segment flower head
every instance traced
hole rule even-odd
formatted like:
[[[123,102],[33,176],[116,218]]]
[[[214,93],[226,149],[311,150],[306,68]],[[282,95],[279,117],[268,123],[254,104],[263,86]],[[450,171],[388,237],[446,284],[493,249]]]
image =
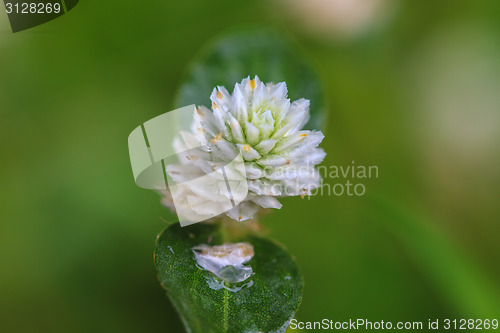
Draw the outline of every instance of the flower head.
[[[245,183],[248,187],[248,193],[238,204],[225,212],[227,216],[238,221],[250,220],[260,208],[282,208],[277,197],[310,195],[312,189],[318,187],[321,179],[315,167],[323,160],[326,154],[321,148],[316,148],[325,136],[319,131],[301,130],[309,119],[309,100],[300,99],[291,103],[287,96],[287,88],[285,82],[263,84],[256,75],[254,79],[246,78],[236,84],[231,94],[222,86],[215,88],[210,97],[212,103],[211,109],[201,106],[197,108],[190,134],[185,132],[173,143],[181,161],[180,165],[168,165],[166,169],[168,175],[180,181],[194,178],[201,175],[213,174],[216,168],[235,160],[235,156],[241,156]],[[193,185],[184,188],[184,205],[195,214],[208,214],[213,204],[228,196],[223,192],[228,178],[230,183],[242,170],[236,167],[226,171],[227,175],[208,190]],[[173,209],[168,191],[163,203]]]

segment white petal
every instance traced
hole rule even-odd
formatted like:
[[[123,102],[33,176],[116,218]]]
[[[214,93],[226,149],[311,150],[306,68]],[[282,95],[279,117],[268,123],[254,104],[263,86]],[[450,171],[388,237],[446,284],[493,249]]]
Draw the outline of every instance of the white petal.
[[[237,86],[238,87],[245,97],[246,101],[247,104],[253,93],[253,88],[251,82],[250,76],[248,76],[241,81],[241,83],[236,83],[235,86],[235,90]]]
[[[231,218],[237,221],[245,221],[253,218],[255,214],[258,210],[258,206],[253,203],[246,201],[241,203],[235,207],[226,212],[226,215]]]
[[[223,136],[227,139],[231,139],[230,133],[226,125],[227,122],[228,124],[229,118],[228,120],[227,113],[218,105],[213,105],[212,109],[213,111],[214,116],[217,122],[217,127],[220,131]]]
[[[237,144],[238,147],[246,162],[247,161],[252,161],[261,158],[261,156],[251,145],[247,144]]]
[[[217,212],[214,208],[214,203],[206,198],[201,197],[196,195],[191,195],[187,196],[187,201],[189,205],[188,207],[194,212],[198,214],[205,215],[215,215],[218,213]]]
[[[220,180],[224,180],[224,177],[222,173],[219,169],[222,164],[212,162],[209,160],[202,159],[198,159],[198,160],[191,161],[194,165],[203,171],[205,176],[211,177],[215,181]]]
[[[169,164],[165,166],[166,173],[171,177],[174,182],[179,183],[185,182],[199,177],[205,174],[201,169],[196,166],[192,164],[185,165],[175,164]]]
[[[230,116],[230,124],[232,132],[233,137],[237,143],[242,143],[245,141],[242,129],[238,121],[232,116]]]
[[[212,173],[210,176],[206,175],[204,176],[182,184],[188,188],[192,191],[194,197],[199,197],[199,200],[207,201],[208,200],[215,202],[227,202],[227,196],[224,194],[227,193],[227,187],[224,180],[222,179],[217,180],[212,176],[216,173]]]
[[[259,109],[262,105],[267,99],[268,98],[266,89],[265,85],[261,82],[257,76],[256,76],[254,80],[255,80],[255,87],[253,90],[252,102],[251,103],[253,111],[259,111]]]
[[[197,127],[201,126],[203,130],[207,132],[212,135],[218,133],[217,127],[217,123],[212,111],[204,106],[198,106],[194,114],[194,119],[193,124]],[[196,130],[198,129],[193,127],[192,130]]]
[[[286,135],[290,135],[295,133],[302,128],[308,121],[310,116],[309,113],[309,100],[304,99],[300,99],[291,103],[290,109],[286,116],[279,125],[279,129],[273,134],[273,138],[280,138]]]
[[[268,155],[264,157],[257,161],[260,165],[267,166],[276,166],[285,165],[290,163],[290,160],[284,156],[272,154],[273,155]]]
[[[253,121],[256,126],[259,127],[260,131],[262,137],[265,138],[269,137],[274,130],[275,128],[275,121],[272,113],[271,110],[267,110],[261,114],[260,117],[261,120],[257,122]]]
[[[271,196],[256,196],[250,199],[250,200],[263,208],[270,208],[279,209],[283,206],[282,205],[277,199]]]
[[[260,132],[258,128],[253,124],[249,122],[246,122],[245,126],[246,134],[246,138],[249,143],[253,145],[259,142],[259,138]]]
[[[301,151],[296,154],[292,153],[288,156],[293,164],[304,165],[316,165],[322,162],[325,158],[326,154],[323,149],[319,148],[306,149],[308,150]]]
[[[234,144],[229,142],[224,139],[218,140],[215,139],[211,141],[213,148],[217,149],[222,153],[224,157],[223,159],[227,161],[231,161],[235,159],[239,152]]]
[[[278,111],[275,116],[276,122],[276,124],[280,124],[286,117],[289,112],[290,106],[290,100],[288,99],[284,99],[286,100],[278,101],[276,104],[276,110],[278,110]]]
[[[247,105],[248,104],[246,95],[245,94],[240,85],[236,84],[234,88],[232,96],[233,100],[233,106],[235,110],[235,116],[238,120],[243,122],[248,120],[248,116]]]
[[[247,163],[249,162],[245,163],[246,177],[249,179],[258,179],[264,176],[264,170],[255,163]]]
[[[306,124],[309,119],[309,115],[310,101],[306,99],[302,98],[300,99],[295,101],[291,104],[290,109],[289,116],[293,119],[289,122],[295,123],[296,121],[300,127],[299,129],[303,127],[302,126]]]
[[[275,146],[277,142],[277,140],[269,139],[261,141],[257,146],[256,144],[255,149],[262,155],[267,155]]]
[[[183,131],[181,131],[180,134],[183,141],[187,149],[193,149],[198,148],[200,143],[195,135],[189,132]]]
[[[231,110],[233,109],[233,101],[230,94],[228,92],[225,87],[221,86],[216,87],[218,88],[214,88],[210,97],[210,100],[214,103],[220,106],[224,109]]]
[[[287,97],[287,88],[285,82],[281,82],[271,86],[269,86],[269,93],[268,100],[274,102],[275,106],[275,118],[278,123],[281,122],[289,111],[290,107],[290,101]]]
[[[182,214],[185,215],[192,216],[194,212],[195,214],[205,216],[200,220],[204,220],[209,217],[213,217],[219,215],[221,211],[224,211],[224,208],[227,207],[227,204],[219,202],[214,202],[209,198],[203,197],[196,195],[187,195],[186,197],[187,205],[184,205]]]
[[[306,137],[301,141],[293,147],[292,147],[290,151],[290,155],[298,155],[296,154],[302,153],[312,148],[316,147],[321,143],[324,138],[324,134],[322,132],[318,131],[313,131],[309,133],[308,132]],[[296,134],[298,134],[303,132],[305,131],[301,131]]]
[[[294,134],[284,138],[277,144],[273,151],[273,153],[279,153],[297,145],[299,143],[305,140],[310,133],[310,131],[301,131]]]
[[[288,94],[286,83],[284,82],[280,82],[276,84],[273,84],[270,88],[269,93],[271,98],[276,100],[280,100],[288,98],[287,97],[287,92]]]

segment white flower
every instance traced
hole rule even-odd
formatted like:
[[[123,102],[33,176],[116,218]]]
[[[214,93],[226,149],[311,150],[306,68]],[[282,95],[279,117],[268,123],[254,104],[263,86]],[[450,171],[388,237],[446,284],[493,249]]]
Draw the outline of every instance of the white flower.
[[[173,205],[169,190],[163,200],[165,205],[177,211],[189,211],[189,215],[198,215],[200,221],[205,216],[214,216],[213,212],[222,207],[224,202],[228,200],[227,186],[237,186],[242,173],[249,192],[235,206],[220,210],[233,219],[239,221],[252,219],[259,208],[274,208],[278,209],[282,206],[277,197],[304,195],[309,195],[313,189],[319,186],[321,178],[315,166],[323,160],[326,154],[321,148],[316,148],[325,136],[319,131],[301,130],[309,119],[309,101],[302,98],[291,103],[287,96],[287,88],[284,82],[276,84],[271,83],[263,84],[256,75],[254,79],[246,78],[236,84],[231,95],[225,88],[220,86],[214,89],[210,97],[212,104],[211,110],[203,106],[197,108],[191,132],[182,132],[180,137],[173,143],[181,163],[166,166],[166,173],[177,182],[189,184],[181,189],[183,197],[182,204]],[[215,180],[209,188],[197,185],[195,178],[209,174]],[[243,169],[232,162],[239,153],[242,157]],[[219,170],[226,165],[223,175]]]

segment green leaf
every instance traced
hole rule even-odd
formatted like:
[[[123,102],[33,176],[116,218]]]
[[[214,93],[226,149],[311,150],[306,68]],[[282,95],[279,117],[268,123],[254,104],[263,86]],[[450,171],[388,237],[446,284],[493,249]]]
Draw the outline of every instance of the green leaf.
[[[325,107],[322,86],[315,73],[302,56],[274,31],[260,30],[234,32],[217,39],[204,50],[190,68],[180,88],[176,102],[176,108],[192,104],[210,106],[211,104],[209,97],[213,89],[218,85],[225,86],[230,92],[236,83],[248,76],[252,77],[256,75],[264,82],[287,82],[289,97],[292,101],[301,98],[309,99],[311,103],[310,109],[311,117],[305,128],[310,129],[321,129],[325,123]]]
[[[155,254],[155,262],[160,282],[179,314],[188,332],[198,333],[247,332],[285,332],[301,301],[303,285],[302,276],[296,264],[288,252],[275,242],[257,235],[243,234],[231,238],[230,243],[246,242],[254,247],[254,256],[246,265],[252,268],[253,274],[244,281],[237,283],[225,282],[210,271],[197,264],[193,248],[205,244],[211,246],[228,243],[227,231],[216,224],[199,223],[185,227],[175,224],[167,228],[158,237]],[[226,265],[222,270],[231,272],[234,267]]]

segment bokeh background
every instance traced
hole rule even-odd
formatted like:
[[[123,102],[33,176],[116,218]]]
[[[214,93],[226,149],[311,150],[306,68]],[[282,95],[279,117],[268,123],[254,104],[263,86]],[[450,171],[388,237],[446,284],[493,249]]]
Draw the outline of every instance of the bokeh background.
[[[306,279],[303,302],[295,318],[304,321],[363,319],[375,321],[425,321],[429,318],[492,318],[500,316],[500,145],[500,1],[295,0],[253,1],[176,1],[140,2],[85,0],[62,18],[20,33],[12,34],[5,13],[0,13],[0,332],[182,332],[182,327],[156,279],[152,255],[155,237],[164,227],[162,220],[170,216],[155,193],[140,189],[134,184],[128,156],[127,136],[139,123],[172,109],[176,91],[189,64],[204,45],[219,34],[238,27],[272,27],[286,34],[313,64],[325,87],[328,111],[324,149],[329,153],[323,165],[377,165],[380,178],[365,181],[365,196],[317,196],[310,199],[288,198],[283,208],[263,219],[272,237],[285,244],[296,257]],[[346,180],[327,179],[332,184]]]

